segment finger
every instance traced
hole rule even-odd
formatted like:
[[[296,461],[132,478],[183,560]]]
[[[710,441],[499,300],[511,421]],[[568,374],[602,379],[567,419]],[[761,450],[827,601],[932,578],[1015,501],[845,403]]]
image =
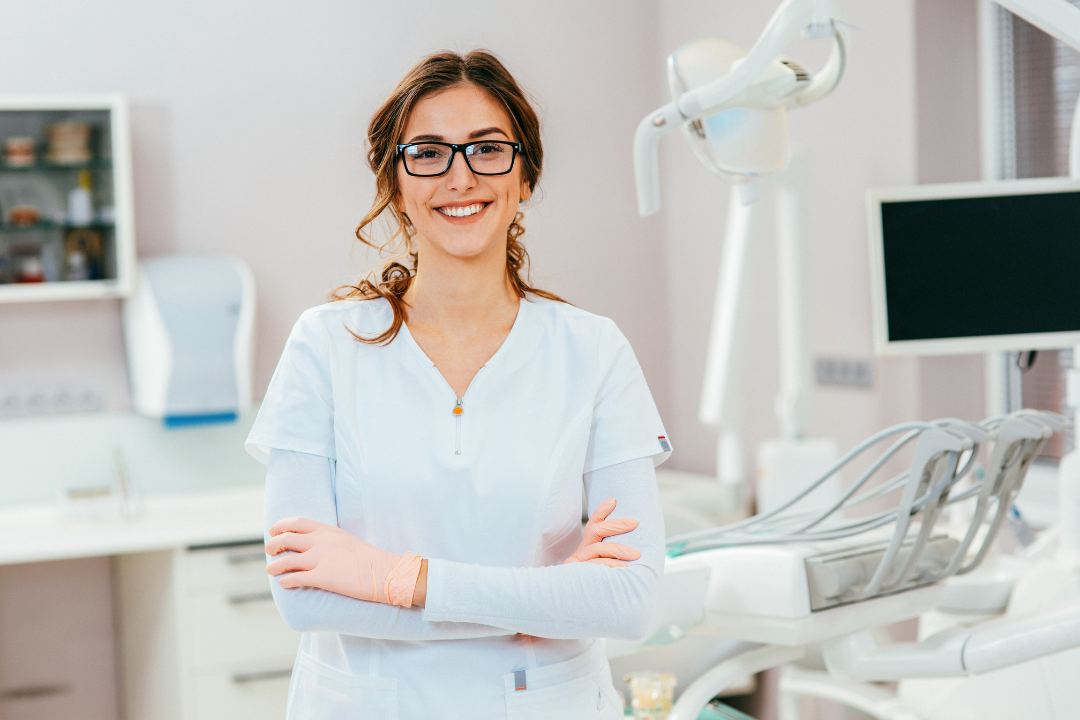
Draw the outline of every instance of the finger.
[[[318,587],[317,581],[313,572],[308,571],[306,572],[295,572],[279,579],[278,583],[282,588],[293,589],[303,587]]]
[[[622,561],[608,558],[595,558],[586,561],[587,563],[601,565],[609,567],[627,567],[627,563]]]
[[[601,541],[605,538],[627,533],[636,529],[638,525],[638,520],[631,518],[619,518],[598,523],[591,528],[590,533],[591,537],[587,537],[583,538],[583,543],[588,544]]]
[[[587,561],[591,559],[602,558],[610,558],[629,561],[634,561],[640,558],[640,552],[632,548],[616,543],[608,543],[598,542],[584,547],[580,547],[574,554],[580,561]]]
[[[289,517],[279,521],[272,526],[269,535],[275,536],[285,532],[307,533],[312,532],[325,525],[316,521],[301,517]]]
[[[615,499],[608,499],[599,505],[586,524],[583,533],[585,544],[598,541],[600,538],[594,534],[593,529],[599,524],[607,518],[614,509],[616,505]]]
[[[284,551],[305,552],[315,545],[316,539],[313,535],[290,532],[285,532],[272,537],[265,545],[265,550],[268,555],[276,555]]]
[[[317,565],[317,560],[311,553],[292,553],[279,557],[267,564],[266,573],[272,575],[280,575],[284,573],[313,570]]]
[[[614,509],[616,505],[616,500],[612,498],[605,501],[600,504],[593,513],[590,518],[588,524],[591,524],[605,520]]]

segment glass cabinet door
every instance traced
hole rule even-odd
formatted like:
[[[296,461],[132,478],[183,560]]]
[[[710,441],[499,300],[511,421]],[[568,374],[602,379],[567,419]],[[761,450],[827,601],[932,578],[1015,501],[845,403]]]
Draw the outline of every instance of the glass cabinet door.
[[[0,302],[121,296],[127,293],[134,264],[129,141],[126,103],[118,96],[67,98],[0,97]]]

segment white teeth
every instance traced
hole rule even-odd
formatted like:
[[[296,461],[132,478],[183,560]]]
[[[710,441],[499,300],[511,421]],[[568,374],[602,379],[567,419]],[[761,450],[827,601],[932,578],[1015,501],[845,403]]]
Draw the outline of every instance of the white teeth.
[[[473,205],[458,207],[446,207],[438,208],[439,211],[446,215],[453,217],[463,217],[472,215],[481,211],[486,205],[486,203],[478,203]]]

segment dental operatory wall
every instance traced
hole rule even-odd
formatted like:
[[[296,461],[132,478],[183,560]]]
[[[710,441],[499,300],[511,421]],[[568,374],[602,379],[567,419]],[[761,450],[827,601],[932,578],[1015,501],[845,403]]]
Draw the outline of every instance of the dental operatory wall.
[[[365,121],[413,61],[432,50],[484,47],[497,52],[537,100],[544,122],[546,168],[540,192],[527,210],[526,235],[536,283],[619,323],[637,353],[676,447],[672,468],[713,474],[716,432],[697,423],[697,412],[729,187],[704,169],[676,134],[662,142],[664,210],[652,219],[637,218],[629,144],[639,118],[665,101],[664,57],[677,46],[706,34],[750,47],[777,4],[739,0],[548,0],[544,2],[260,2],[52,0],[6,4],[0,31],[0,92],[122,91],[131,98],[138,253],[143,256],[177,252],[227,253],[241,257],[253,267],[258,287],[255,395],[261,397],[293,322],[304,309],[323,301],[331,287],[355,280],[372,259],[352,235],[372,197],[373,181],[363,159]],[[809,313],[814,356],[871,362],[872,387],[816,386],[809,435],[833,437],[843,449],[889,423],[927,415],[976,414],[981,410],[981,359],[882,359],[873,357],[864,193],[870,187],[967,178],[977,173],[973,0],[846,0],[852,32],[848,74],[832,96],[789,115],[792,144],[807,154],[809,213]],[[0,305],[0,383],[98,380],[104,384],[106,410],[130,409],[118,301]],[[743,443],[751,468],[755,446],[779,433],[773,405],[777,390],[776,252],[773,225],[767,221],[755,250],[744,380]],[[799,41],[788,52],[812,68],[821,67],[828,44]],[[772,203],[766,183],[761,201]]]
[[[497,53],[537,100],[543,117],[546,155],[541,191],[527,212],[525,242],[533,257],[535,283],[591,311],[613,317],[632,341],[665,416],[670,415],[668,315],[662,220],[636,218],[630,142],[637,121],[657,104],[662,70],[657,31],[661,6],[651,0],[406,2],[162,1],[113,0],[97,3],[55,1],[5,3],[0,31],[0,92],[122,91],[132,103],[137,244],[140,256],[179,252],[229,253],[245,259],[254,269],[258,290],[255,395],[261,397],[292,324],[303,310],[323,301],[331,287],[356,280],[368,260],[352,233],[372,200],[373,184],[362,147],[368,118],[412,63],[427,52],[485,47]],[[0,383],[96,379],[104,383],[106,409],[129,409],[118,301],[0,305]]]

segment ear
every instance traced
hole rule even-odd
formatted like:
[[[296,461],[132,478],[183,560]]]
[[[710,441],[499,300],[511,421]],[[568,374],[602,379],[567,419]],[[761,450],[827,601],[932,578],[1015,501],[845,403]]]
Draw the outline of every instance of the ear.
[[[521,184],[520,195],[520,201],[522,202],[526,201],[531,197],[532,191],[527,181],[523,180]]]

